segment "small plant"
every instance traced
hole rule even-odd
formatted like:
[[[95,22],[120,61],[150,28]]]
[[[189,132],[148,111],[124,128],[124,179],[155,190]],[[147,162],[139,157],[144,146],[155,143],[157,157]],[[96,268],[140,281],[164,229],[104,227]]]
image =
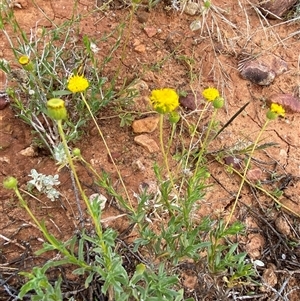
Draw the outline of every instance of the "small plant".
[[[31,190],[33,186],[34,187],[40,192],[44,193],[51,201],[55,201],[55,199],[59,198],[60,194],[53,186],[56,186],[60,184],[60,183],[59,179],[58,181],[59,175],[53,175],[55,176],[49,175],[47,176],[43,174],[39,173],[34,169],[32,169],[30,175],[29,173],[29,177],[32,177],[32,180],[28,181],[28,189]]]

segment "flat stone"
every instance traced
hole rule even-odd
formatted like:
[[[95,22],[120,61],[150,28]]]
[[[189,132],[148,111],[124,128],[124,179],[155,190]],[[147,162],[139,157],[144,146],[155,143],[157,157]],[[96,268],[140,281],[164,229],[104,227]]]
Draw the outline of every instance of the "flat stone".
[[[147,36],[150,38],[156,35],[157,33],[157,29],[154,27],[145,27],[144,30]]]
[[[146,46],[143,44],[142,44],[135,46],[134,49],[136,52],[143,53],[146,51]]]
[[[150,153],[154,153],[159,151],[159,147],[155,141],[147,135],[143,134],[142,135],[136,136],[134,139],[135,142],[139,145],[147,149]]]
[[[22,156],[29,157],[33,157],[37,156],[37,154],[33,146],[30,146],[24,149],[19,152]]]
[[[154,131],[157,128],[159,120],[159,116],[151,116],[142,119],[136,120],[134,120],[132,124],[132,128],[134,133],[150,133]]]

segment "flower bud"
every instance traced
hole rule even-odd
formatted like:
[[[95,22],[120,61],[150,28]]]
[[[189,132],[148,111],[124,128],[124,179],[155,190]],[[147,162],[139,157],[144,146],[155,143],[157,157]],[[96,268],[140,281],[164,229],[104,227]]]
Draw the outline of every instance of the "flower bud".
[[[7,189],[16,189],[17,187],[17,183],[18,183],[16,178],[11,176],[7,178],[3,181],[3,186]]]
[[[271,110],[268,110],[266,114],[266,117],[270,120],[275,120],[278,116],[279,115]]]
[[[221,108],[224,106],[224,99],[221,97],[216,97],[218,98],[214,99],[212,103],[214,108],[216,109],[220,109]]]
[[[169,119],[170,123],[175,124],[180,120],[180,116],[178,112],[174,111],[173,111],[169,113]]]
[[[81,150],[78,148],[74,148],[72,152],[74,156],[79,157],[81,157]]]
[[[65,106],[65,104],[63,100],[58,98],[52,98],[47,102],[48,116],[51,118],[55,120],[62,120],[67,118],[67,112]]]
[[[24,55],[23,55],[19,58],[18,62],[19,60],[19,62],[22,66],[24,70],[28,71],[32,71],[34,70],[34,66],[32,62],[28,56]]]

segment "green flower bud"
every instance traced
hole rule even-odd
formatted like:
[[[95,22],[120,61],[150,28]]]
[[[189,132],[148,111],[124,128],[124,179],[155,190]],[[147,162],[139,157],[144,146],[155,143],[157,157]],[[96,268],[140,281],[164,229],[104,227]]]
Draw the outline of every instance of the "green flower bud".
[[[275,120],[278,116],[279,115],[271,110],[268,110],[266,114],[266,117],[270,120]]]
[[[74,156],[79,157],[81,156],[81,150],[78,148],[74,148],[72,152]]]
[[[224,105],[224,99],[222,97],[218,97],[214,99],[212,103],[214,108],[217,109],[219,109],[223,107]]]
[[[180,116],[178,112],[174,111],[173,111],[169,113],[169,120],[172,124],[176,124],[180,119]]]
[[[14,177],[11,176],[7,178],[3,181],[3,186],[7,189],[16,189],[17,187],[17,183],[18,185],[17,179]]]
[[[146,269],[146,266],[143,264],[141,263],[137,265],[136,268],[136,272],[141,275],[142,274],[143,274]]]
[[[47,102],[48,116],[55,120],[62,120],[67,118],[67,112],[65,106],[65,104],[63,100],[58,98],[52,98]]]

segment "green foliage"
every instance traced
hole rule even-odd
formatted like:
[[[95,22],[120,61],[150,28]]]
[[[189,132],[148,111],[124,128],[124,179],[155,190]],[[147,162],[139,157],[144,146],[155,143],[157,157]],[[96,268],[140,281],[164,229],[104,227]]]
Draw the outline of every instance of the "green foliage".
[[[26,210],[46,239],[42,249],[36,252],[37,256],[52,250],[58,252],[62,259],[56,261],[50,260],[42,267],[34,267],[31,272],[21,272],[27,281],[21,289],[18,297],[22,298],[30,294],[32,300],[63,300],[61,275],[55,282],[50,280],[50,271],[58,266],[67,265],[72,267],[72,273],[84,279],[84,287],[87,289],[96,283],[101,283],[101,292],[111,300],[184,301],[184,290],[180,287],[179,276],[173,272],[177,265],[186,261],[201,263],[206,273],[213,275],[226,274],[225,281],[229,288],[249,280],[254,273],[252,264],[246,262],[247,254],[239,251],[237,237],[244,234],[245,228],[239,221],[229,225],[220,220],[215,221],[208,217],[197,219],[197,212],[205,198],[210,176],[207,166],[207,150],[210,143],[224,128],[218,131],[219,123],[216,117],[218,107],[215,107],[205,133],[198,132],[202,114],[196,124],[188,124],[191,136],[191,142],[174,156],[179,168],[173,174],[168,167],[169,152],[181,115],[176,111],[176,123],[172,123],[172,132],[166,148],[163,142],[163,118],[160,119],[160,137],[165,166],[154,165],[154,171],[158,185],[155,193],[144,190],[141,194],[134,193],[138,203],[132,207],[125,185],[121,192],[115,188],[109,174],[103,171],[100,175],[81,157],[80,150],[75,157],[70,154],[68,142],[76,142],[90,119],[95,120],[95,116],[106,106],[114,104],[113,108],[117,111],[121,121],[120,127],[130,125],[134,118],[132,112],[127,112],[126,107],[132,98],[136,96],[136,91],[125,84],[126,80],[119,91],[115,92],[115,82],[119,75],[119,69],[110,81],[103,75],[106,66],[114,57],[121,44],[125,27],[125,22],[116,27],[109,35],[102,37],[100,41],[94,41],[85,35],[82,39],[83,45],[73,52],[74,32],[78,32],[79,19],[74,16],[71,20],[51,30],[43,28],[39,36],[29,37],[19,26],[11,10],[7,8],[1,16],[1,27],[13,50],[16,60],[22,56],[29,57],[30,65],[26,64],[17,75],[6,61],[0,61],[0,68],[12,78],[18,76],[17,88],[7,90],[18,117],[30,125],[38,135],[41,143],[49,149],[53,156],[62,166],[68,165],[72,171],[81,198],[85,204],[88,216],[93,224],[92,232],[82,228],[80,233],[65,242],[61,241],[48,231],[45,223],[38,221],[19,192],[15,181],[13,188],[22,206]],[[135,255],[142,251],[151,260],[135,262],[135,270],[127,271],[124,266],[123,258],[117,249],[118,233],[110,228],[103,230],[101,222],[102,209],[99,202],[89,202],[76,171],[75,165],[79,160],[95,177],[95,184],[117,203],[138,233],[138,237],[133,243],[131,251]],[[69,117],[65,122],[52,120],[48,117],[46,104],[48,99],[58,97],[66,100]],[[45,176],[34,172],[30,183],[55,201],[56,195],[52,185],[58,184],[57,177]],[[68,77],[71,73],[85,75],[89,83],[89,90],[78,93],[71,93],[68,89]],[[98,42],[109,39],[111,35],[117,38],[106,56],[100,63],[95,55]],[[194,58],[185,56],[176,57],[187,65],[190,81],[195,81],[195,75],[193,70]],[[9,25],[17,36],[16,41],[12,41],[5,28]],[[255,145],[243,150],[246,154],[253,149],[262,149],[269,145]],[[132,25],[132,17],[140,1],[133,1],[129,29]],[[148,1],[148,6],[152,9],[159,1]],[[204,1],[205,10],[210,8],[210,1]],[[122,49],[125,55],[129,34]],[[159,69],[168,56],[154,67]],[[194,140],[198,141],[198,149],[192,146]],[[99,127],[98,130],[103,142],[107,146]],[[173,0],[172,5],[176,8],[180,3]],[[210,103],[206,102],[203,112],[209,107]],[[280,196],[280,191],[274,191],[273,195]]]

